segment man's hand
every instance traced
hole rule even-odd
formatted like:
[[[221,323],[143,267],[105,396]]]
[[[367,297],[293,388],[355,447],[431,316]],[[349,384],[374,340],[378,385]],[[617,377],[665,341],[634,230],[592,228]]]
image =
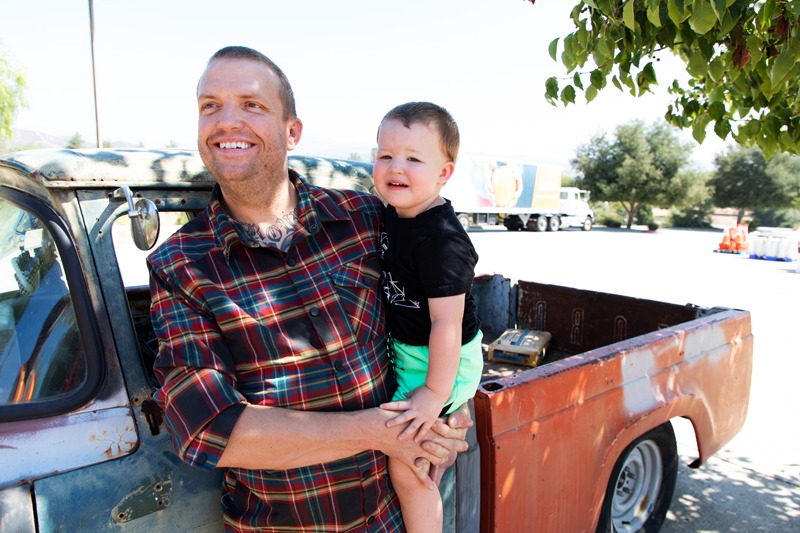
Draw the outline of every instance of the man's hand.
[[[468,404],[464,403],[459,409],[448,416],[446,422],[442,419],[437,420],[428,436],[432,438],[422,443],[423,449],[438,457],[444,452],[445,456],[441,463],[435,464],[430,462],[423,458],[417,458],[415,462],[415,472],[428,472],[426,477],[438,485],[445,470],[455,462],[458,453],[468,450],[466,439],[467,430],[475,424],[471,418]]]

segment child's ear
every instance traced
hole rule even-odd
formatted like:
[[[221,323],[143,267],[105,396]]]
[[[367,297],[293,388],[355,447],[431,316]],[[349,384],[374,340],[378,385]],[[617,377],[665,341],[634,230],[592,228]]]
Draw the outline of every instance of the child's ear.
[[[454,172],[454,162],[448,160],[442,167],[440,172],[439,181],[442,185],[446,184],[446,183],[452,176]]]

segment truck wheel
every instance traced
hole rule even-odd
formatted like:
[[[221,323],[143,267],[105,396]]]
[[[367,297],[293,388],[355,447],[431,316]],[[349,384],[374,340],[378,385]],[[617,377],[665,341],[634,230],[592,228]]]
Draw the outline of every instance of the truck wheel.
[[[470,223],[470,218],[469,214],[465,213],[458,213],[457,216],[458,220],[464,229],[465,231],[469,231]]]
[[[543,232],[547,230],[548,226],[548,221],[547,217],[543,216],[539,216],[533,221],[533,225],[529,220],[529,229],[532,226],[533,231],[539,232]]]
[[[675,487],[677,475],[677,448],[672,424],[668,422],[635,439],[623,452],[616,463],[609,480],[597,529],[597,533],[613,533],[656,532],[660,529],[670,505]]]
[[[547,230],[553,232],[559,231],[561,224],[560,217],[556,216],[554,216],[548,219],[547,227]]]
[[[520,219],[515,215],[514,215],[504,218],[503,223],[507,230],[512,231],[518,231],[523,229],[523,225]]]
[[[592,228],[593,222],[591,217],[587,216],[583,223],[581,227],[582,231],[590,231]]]

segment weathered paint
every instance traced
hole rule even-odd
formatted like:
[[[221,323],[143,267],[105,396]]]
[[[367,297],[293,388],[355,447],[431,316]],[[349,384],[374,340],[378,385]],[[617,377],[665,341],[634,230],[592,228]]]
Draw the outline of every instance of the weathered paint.
[[[570,348],[579,338],[584,345],[597,345],[619,333],[619,317],[624,318],[630,332],[651,331],[482,385],[475,400],[482,471],[481,531],[517,531],[520,525],[539,531],[594,531],[610,473],[619,454],[635,438],[676,416],[688,417],[695,425],[702,461],[732,437],[743,425],[747,407],[752,359],[752,338],[748,312],[718,309],[715,314],[677,323],[687,312],[696,317],[698,309],[632,299],[629,311],[623,310],[625,298],[572,289],[519,282],[519,327],[533,327],[537,309],[548,308],[548,318],[543,329],[554,331],[553,342],[563,341]],[[605,320],[607,330],[599,327],[592,313],[598,316],[616,306],[620,309]],[[575,321],[574,309],[584,309],[580,321]],[[577,306],[582,296],[590,303]],[[566,317],[563,323],[555,322],[558,316]],[[658,325],[675,324],[658,331]],[[654,321],[647,327],[647,317]]]
[[[25,480],[33,480],[49,474],[71,470],[126,455],[134,449],[138,442],[130,411],[126,406],[86,412],[78,412],[51,418],[0,424],[0,445],[2,449],[2,462],[4,466],[0,475],[0,486],[10,486]]]

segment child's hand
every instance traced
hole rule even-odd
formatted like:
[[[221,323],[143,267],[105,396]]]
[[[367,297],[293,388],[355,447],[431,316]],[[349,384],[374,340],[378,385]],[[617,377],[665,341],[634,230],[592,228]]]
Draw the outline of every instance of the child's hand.
[[[403,401],[390,402],[380,407],[390,410],[401,410],[405,412],[385,422],[388,428],[405,423],[408,424],[398,436],[398,440],[402,440],[413,436],[415,442],[420,442],[436,420],[443,407],[443,403],[434,392],[425,386],[421,386],[410,393],[407,400]]]

